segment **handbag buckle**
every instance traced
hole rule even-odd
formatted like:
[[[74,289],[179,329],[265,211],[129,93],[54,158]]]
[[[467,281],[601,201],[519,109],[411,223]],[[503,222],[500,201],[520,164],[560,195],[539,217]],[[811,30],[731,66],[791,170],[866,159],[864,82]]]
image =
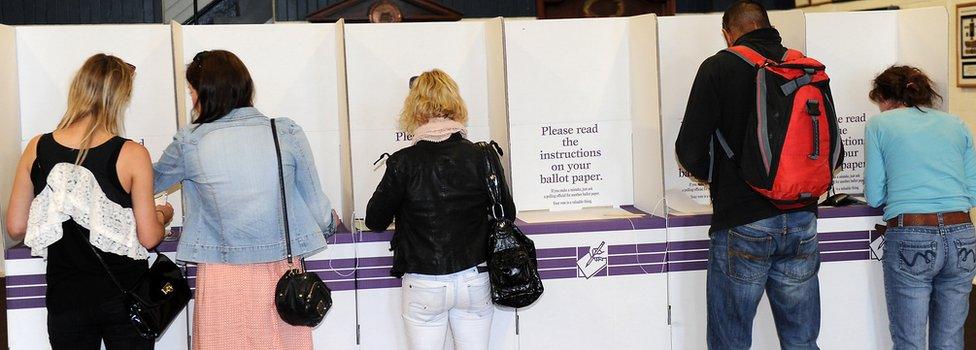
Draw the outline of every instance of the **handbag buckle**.
[[[163,294],[163,295],[167,295],[173,292],[174,290],[174,288],[171,283],[167,282],[168,283],[164,284],[161,290]]]

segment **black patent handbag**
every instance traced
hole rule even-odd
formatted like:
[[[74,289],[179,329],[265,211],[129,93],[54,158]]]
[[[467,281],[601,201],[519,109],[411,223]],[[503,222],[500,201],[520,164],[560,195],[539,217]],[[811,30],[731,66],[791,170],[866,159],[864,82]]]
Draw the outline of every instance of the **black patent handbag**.
[[[286,192],[280,146],[275,121],[273,118],[270,122],[277,158],[282,212],[286,246],[287,262],[290,268],[277,282],[274,298],[276,309],[280,317],[287,323],[294,326],[302,326],[315,327],[321,322],[332,305],[331,291],[316,273],[308,272],[306,268],[304,258],[300,259],[300,269],[294,267],[287,210]]]
[[[108,274],[113,283],[122,291],[122,303],[128,314],[131,322],[141,337],[152,340],[159,337],[179,314],[187,304],[191,296],[188,282],[179,266],[157,250],[152,250],[157,254],[157,258],[149,269],[139,277],[133,288],[126,290],[117,280],[95,247],[88,242],[95,255]]]
[[[539,273],[535,245],[511,220],[506,219],[500,199],[503,192],[501,186],[506,186],[502,169],[498,159],[502,152],[496,142],[492,141],[489,143],[479,142],[478,146],[483,150],[487,172],[485,180],[488,188],[491,200],[489,211],[490,228],[489,237],[488,268],[492,300],[496,304],[509,307],[518,308],[530,305],[538,299],[545,290]]]

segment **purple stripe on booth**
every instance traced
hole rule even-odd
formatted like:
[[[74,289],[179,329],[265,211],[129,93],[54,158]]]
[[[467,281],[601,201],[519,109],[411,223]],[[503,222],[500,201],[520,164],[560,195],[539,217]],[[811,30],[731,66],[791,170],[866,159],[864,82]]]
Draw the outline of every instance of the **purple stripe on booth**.
[[[820,233],[819,238],[818,236],[820,242],[834,241],[849,240],[863,240],[868,239],[869,235],[869,231],[855,231],[851,232],[840,232]]]
[[[344,259],[334,259],[312,260],[306,260],[306,265],[307,269],[312,270],[325,270],[344,269],[353,268],[355,264],[355,260],[352,258],[346,258]]]
[[[641,218],[629,219],[582,220],[584,221],[560,222],[536,223],[527,223],[520,220],[516,223],[521,228],[522,232],[528,235],[560,233],[558,234],[589,232],[614,231],[627,230],[665,228],[663,219],[654,218],[650,216]]]
[[[665,268],[665,264],[647,264],[643,265],[619,266],[609,266],[609,276],[633,275],[642,274],[656,274],[664,272]]]
[[[337,270],[315,270],[309,269],[308,271],[317,273],[323,281],[332,281],[353,280],[355,277],[355,270],[351,269]]]
[[[38,308],[42,308],[46,306],[45,299],[43,298],[31,298],[27,299],[8,299],[6,302],[8,310],[17,309]]]
[[[577,258],[561,258],[559,259],[546,259],[538,260],[538,269],[548,269],[565,268],[576,267]]]
[[[612,255],[608,257],[608,264],[612,266],[617,265],[640,264],[661,263],[665,261],[666,253],[653,253],[655,254],[625,255]]]
[[[708,259],[708,250],[698,250],[696,251],[668,252],[668,261],[677,261],[700,260],[704,260]]]
[[[820,243],[819,246],[821,252],[828,252],[850,250],[859,250],[870,249],[869,241],[865,240],[864,241],[836,242]]]
[[[384,231],[378,232],[366,231],[362,232],[356,237],[358,242],[389,242],[392,238],[394,234],[394,231]]]
[[[6,276],[6,286],[31,285],[41,285],[46,284],[46,279],[45,274],[34,274],[30,275],[10,275]]]
[[[344,281],[326,281],[327,285],[331,290],[335,292],[342,291],[351,291],[356,289],[356,282],[352,280],[348,280]]]
[[[565,248],[553,248],[537,249],[537,258],[541,259],[546,258],[557,258],[572,257],[576,257],[577,251],[577,247],[569,247]]]
[[[576,278],[578,269],[575,266],[571,269],[549,270],[543,270],[539,271],[540,277],[543,279],[549,279],[572,278]]]
[[[380,266],[384,267],[389,266],[393,266],[394,262],[393,256],[382,256],[384,257],[379,257],[359,258],[358,261],[359,261],[358,265],[360,268],[365,267]]]
[[[699,214],[697,215],[669,215],[667,223],[668,227],[680,227],[703,226],[709,226],[711,222],[711,214]]]
[[[836,262],[843,261],[862,260],[866,260],[870,259],[870,251],[864,251],[837,252],[831,253],[821,253],[821,262]]]
[[[860,217],[881,216],[884,210],[863,205],[857,206],[835,207],[823,207],[819,208],[819,218],[832,218],[855,217]]]
[[[385,266],[387,267],[365,268],[358,268],[358,278],[371,278],[392,277],[390,273],[391,266]]]
[[[156,249],[164,253],[169,253],[176,252],[177,250],[178,245],[178,241],[164,241],[160,243]]]
[[[44,297],[46,294],[46,286],[33,286],[29,287],[6,287],[6,298],[29,297]]]
[[[25,259],[38,258],[30,255],[30,249],[22,244],[24,243],[20,243],[10,248],[5,252],[5,259],[9,260],[20,259]]]
[[[692,241],[681,241],[669,242],[668,252],[669,251],[694,250],[705,249],[709,248],[709,240],[694,240]]]
[[[401,286],[401,279],[390,277],[392,278],[374,279],[366,279],[358,281],[358,289],[371,289],[392,288],[396,288]]]
[[[633,244],[611,245],[608,248],[608,254],[612,255],[619,254],[649,253],[662,252],[667,249],[667,243],[647,243]]]
[[[354,243],[354,238],[352,233],[337,233],[327,239],[327,244],[345,244]]]
[[[706,270],[707,266],[707,261],[694,261],[690,262],[673,262],[669,263],[666,270],[669,272],[694,271],[702,270]]]

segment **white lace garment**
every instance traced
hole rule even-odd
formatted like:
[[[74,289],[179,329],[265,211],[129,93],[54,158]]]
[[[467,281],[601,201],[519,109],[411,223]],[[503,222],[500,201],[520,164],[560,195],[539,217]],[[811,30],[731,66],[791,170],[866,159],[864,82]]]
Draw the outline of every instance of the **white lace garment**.
[[[103,251],[137,259],[147,259],[148,253],[138,240],[132,208],[125,208],[107,198],[99,185],[93,173],[84,167],[68,163],[58,163],[50,172],[47,179],[47,186],[33,201],[30,208],[27,233],[24,242],[35,256],[47,258],[47,247],[63,237],[62,223],[70,219],[89,230],[91,244]]]

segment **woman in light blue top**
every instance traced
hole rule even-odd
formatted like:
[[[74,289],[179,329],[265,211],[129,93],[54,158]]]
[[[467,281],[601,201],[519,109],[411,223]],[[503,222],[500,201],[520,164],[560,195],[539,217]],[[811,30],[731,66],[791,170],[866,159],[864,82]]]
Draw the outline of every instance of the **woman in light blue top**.
[[[277,119],[276,123],[283,167],[284,186],[279,185],[278,163],[269,119],[252,106],[253,82],[247,69],[238,57],[226,50],[200,52],[187,67],[186,76],[193,102],[194,122],[180,131],[154,167],[155,177],[154,188],[158,193],[177,183],[183,183],[186,219],[176,256],[179,260],[197,263],[195,302],[193,321],[193,349],[312,349],[311,328],[287,325],[275,311],[273,301],[276,282],[289,267],[285,261],[286,251],[280,190],[285,190],[293,254],[301,256],[310,255],[324,248],[327,236],[335,231],[331,205],[322,190],[308,141],[302,129],[289,119]],[[265,330],[266,334],[253,337],[255,330]]]
[[[968,212],[976,203],[976,156],[969,128],[957,117],[931,108],[935,99],[941,98],[933,89],[932,81],[918,68],[894,65],[875,78],[869,98],[880,106],[882,113],[869,119],[865,132],[866,169],[865,174],[865,193],[870,206],[884,207],[884,218],[887,222],[886,243],[883,264],[886,296],[891,335],[895,349],[925,349],[927,334],[929,349],[963,349],[963,326],[967,316],[969,295],[976,270],[976,235]]]

